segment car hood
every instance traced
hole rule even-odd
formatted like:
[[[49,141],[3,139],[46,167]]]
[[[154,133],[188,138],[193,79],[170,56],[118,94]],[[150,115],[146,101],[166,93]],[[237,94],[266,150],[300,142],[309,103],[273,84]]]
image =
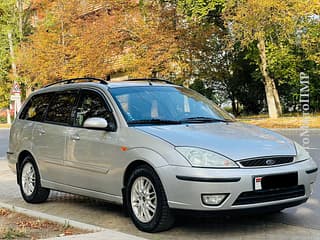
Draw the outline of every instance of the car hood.
[[[296,155],[296,151],[292,141],[272,131],[251,125],[235,122],[228,123],[220,122],[213,123],[192,124],[170,125],[137,126],[136,129],[165,140],[175,146],[186,146],[197,147],[213,151],[223,155],[231,159],[236,160],[251,158],[270,156],[292,156]]]

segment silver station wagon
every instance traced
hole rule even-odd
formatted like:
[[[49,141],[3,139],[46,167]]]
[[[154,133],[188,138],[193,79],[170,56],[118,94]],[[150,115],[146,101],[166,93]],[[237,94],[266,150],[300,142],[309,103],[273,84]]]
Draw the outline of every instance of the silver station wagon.
[[[87,78],[67,80],[50,85],[30,95],[11,128],[8,158],[10,168],[16,173],[22,196],[28,203],[39,203],[45,201],[48,197],[50,189],[93,197],[123,205],[137,227],[142,231],[153,232],[166,230],[173,226],[176,210],[221,213],[232,211],[279,211],[305,202],[311,194],[312,185],[316,180],[317,165],[303,147],[289,139],[269,130],[237,122],[227,113],[206,98],[193,91],[164,80],[152,79],[136,79],[119,82],[108,82],[98,79]]]

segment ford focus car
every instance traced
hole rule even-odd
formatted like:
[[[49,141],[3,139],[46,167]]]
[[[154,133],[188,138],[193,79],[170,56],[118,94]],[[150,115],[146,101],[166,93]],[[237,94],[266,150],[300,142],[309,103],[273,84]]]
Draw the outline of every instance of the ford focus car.
[[[140,79],[118,82],[108,82],[98,79],[87,78],[68,80],[53,84],[31,94],[11,127],[8,155],[9,166],[17,175],[17,179],[23,199],[30,203],[40,203],[48,198],[50,189],[93,197],[124,205],[136,226],[142,231],[155,232],[168,229],[174,224],[174,214],[175,210],[222,213],[226,211],[257,211],[261,209],[275,211],[301,204],[309,198],[316,178],[317,165],[304,148],[291,140],[269,130],[237,122],[231,116],[209,100],[193,91],[166,81],[154,79]]]

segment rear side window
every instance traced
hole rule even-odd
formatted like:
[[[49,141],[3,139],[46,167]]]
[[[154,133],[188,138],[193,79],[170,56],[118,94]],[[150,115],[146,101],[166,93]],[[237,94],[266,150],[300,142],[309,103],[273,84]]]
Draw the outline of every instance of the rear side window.
[[[71,114],[78,96],[77,92],[73,91],[67,91],[69,92],[57,93],[54,97],[48,108],[47,114],[45,120],[49,122],[52,122],[66,125],[71,123]]]
[[[25,108],[24,108],[20,117],[20,119],[28,120],[33,121],[42,121],[45,112],[50,102],[51,98],[53,94],[52,94],[46,93],[48,94],[41,94],[33,96],[27,104]]]

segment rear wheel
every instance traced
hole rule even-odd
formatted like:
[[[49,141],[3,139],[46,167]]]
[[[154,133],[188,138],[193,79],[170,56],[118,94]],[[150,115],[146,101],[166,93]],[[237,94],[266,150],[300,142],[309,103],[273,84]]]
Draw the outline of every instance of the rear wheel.
[[[126,202],[128,211],[130,216],[137,228],[143,231],[148,232],[157,232],[166,230],[172,227],[174,222],[174,218],[171,212],[167,203],[167,199],[162,185],[160,179],[152,168],[146,165],[144,165],[134,170],[129,178],[128,184],[126,190]]]
[[[32,157],[30,156],[26,156],[28,157],[25,157],[21,164],[19,172],[20,191],[21,191],[22,196],[26,202],[31,203],[40,203],[46,201],[49,195],[50,191],[49,189],[41,187],[40,177],[37,166],[36,165]]]

